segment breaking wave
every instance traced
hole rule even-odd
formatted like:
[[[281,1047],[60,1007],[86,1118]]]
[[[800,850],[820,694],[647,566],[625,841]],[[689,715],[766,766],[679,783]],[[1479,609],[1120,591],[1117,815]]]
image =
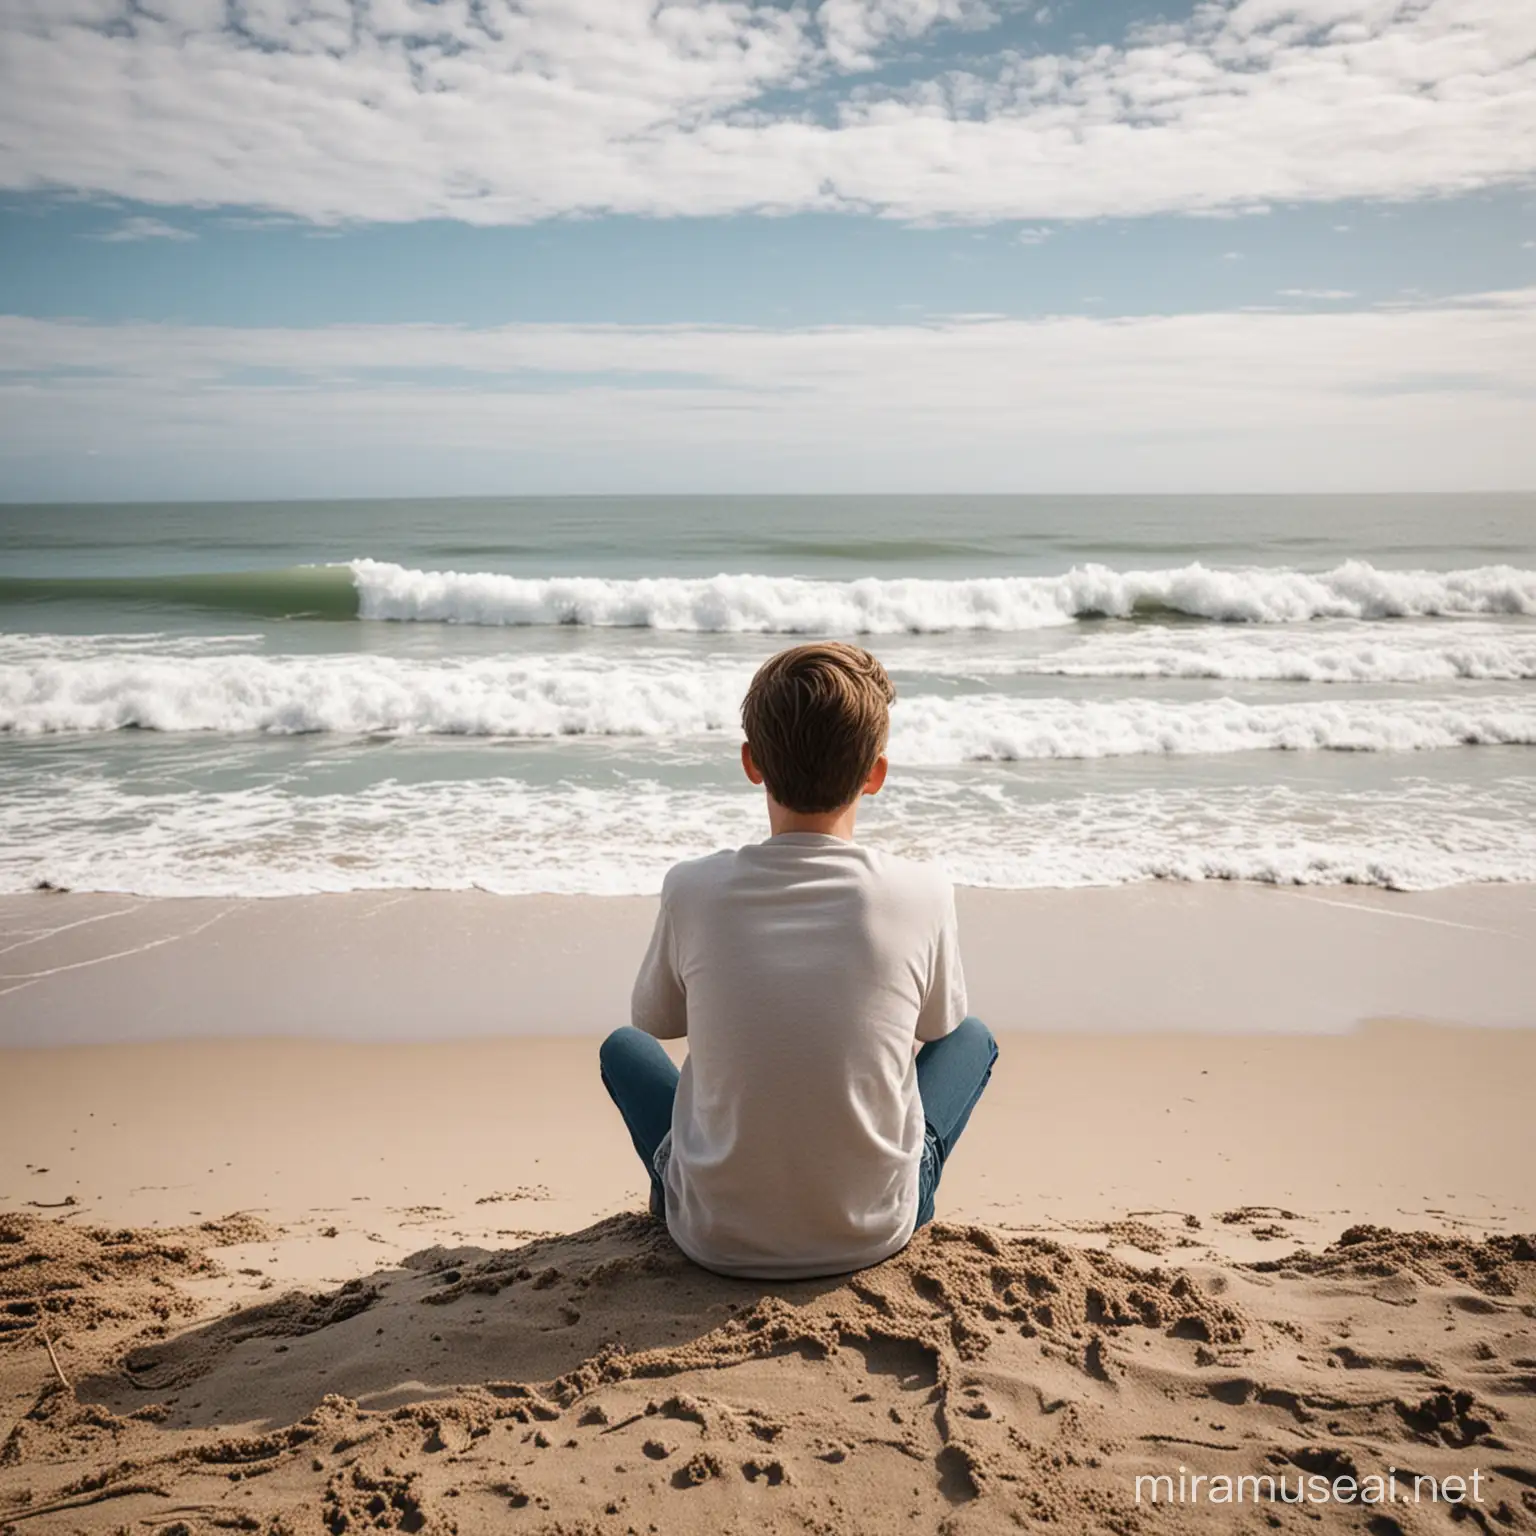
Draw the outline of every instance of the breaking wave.
[[[572,625],[700,632],[891,634],[1029,630],[1086,619],[1180,617],[1235,623],[1487,615],[1536,615],[1536,572],[1500,565],[1445,572],[1384,570],[1356,560],[1319,574],[1290,569],[1214,569],[1198,564],[1172,569],[1123,572],[1089,563],[1055,576],[825,580],[762,574],[632,578],[585,576],[524,577],[505,574],[418,570],[368,558],[345,564],[247,572],[119,577],[0,578],[0,603],[90,602],[154,608],[187,607],[271,618],[348,619],[496,626]]]
[[[273,657],[218,654],[207,656],[109,656],[0,664],[0,732],[26,736],[119,731],[499,737],[533,739],[560,737],[696,738],[733,730],[751,668],[678,666],[675,661],[523,656],[433,662],[377,656]],[[986,693],[899,699],[892,712],[892,759],[919,765],[1058,758],[1222,754],[1255,750],[1401,752],[1464,745],[1536,745],[1536,693],[1414,699],[1334,698],[1272,703],[1222,697],[1189,701],[1139,697],[1081,700]]]
[[[1080,566],[1060,576],[835,581],[749,574],[694,578],[526,577],[421,571],[369,560],[352,563],[362,618],[483,625],[582,625],[718,632],[883,634],[1029,630],[1086,619],[1176,615],[1225,622],[1274,623],[1326,618],[1377,619],[1461,615],[1536,614],[1536,572],[1492,566],[1453,572],[1385,571],[1354,561],[1320,575],[1291,570],[1214,571],[1198,564],[1172,570],[1121,573],[1099,565]]]

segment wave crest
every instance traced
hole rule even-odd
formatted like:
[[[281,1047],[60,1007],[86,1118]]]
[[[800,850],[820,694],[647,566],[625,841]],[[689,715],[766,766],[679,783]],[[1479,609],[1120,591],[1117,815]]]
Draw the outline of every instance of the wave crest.
[[[1495,614],[1536,615],[1536,572],[1501,566],[1450,572],[1383,571],[1358,560],[1315,575],[1290,569],[1217,571],[1197,564],[1173,570],[1120,572],[1098,565],[1081,565],[1061,576],[828,580],[748,574],[692,578],[524,577],[500,574],[421,571],[367,559],[351,562],[361,618],[380,620],[514,626],[559,624],[716,632],[880,634],[1031,630],[1096,617],[1126,618],[1164,614],[1227,622],[1278,623],[1324,618],[1373,619]]]

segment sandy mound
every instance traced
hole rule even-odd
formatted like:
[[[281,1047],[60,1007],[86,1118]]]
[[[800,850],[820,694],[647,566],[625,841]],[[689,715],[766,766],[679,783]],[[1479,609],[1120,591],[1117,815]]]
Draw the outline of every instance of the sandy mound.
[[[1432,1285],[1466,1285],[1488,1296],[1511,1297],[1517,1294],[1536,1260],[1536,1238],[1523,1235],[1498,1236],[1477,1242],[1424,1233],[1403,1233],[1367,1224],[1349,1227],[1323,1254],[1299,1252],[1286,1258],[1256,1263],[1250,1267],[1259,1272],[1366,1279],[1413,1277]]]
[[[135,1322],[152,1317],[164,1321],[196,1311],[198,1306],[175,1282],[221,1272],[208,1249],[261,1239],[270,1229],[250,1216],[238,1215],[188,1228],[155,1231],[78,1226],[66,1221],[0,1213],[0,1349],[29,1337],[39,1321],[73,1330],[94,1330],[107,1323]]]
[[[1128,1263],[1107,1253],[973,1227],[933,1226],[892,1262],[847,1278],[780,1284],[720,1280],[689,1265],[652,1221],[626,1216],[503,1252],[436,1249],[322,1296],[292,1293],[170,1332],[165,1313],[132,1298],[167,1293],[209,1259],[186,1235],[52,1233],[53,1223],[10,1222],[8,1245],[41,1254],[36,1272],[74,1277],[58,1322],[82,1368],[66,1392],[21,1313],[4,1360],[5,1384],[24,1410],[0,1457],[0,1529],[320,1532],[760,1532],[1012,1531],[1040,1524],[1062,1532],[1311,1529],[1316,1521],[1377,1536],[1447,1528],[1448,1508],[1187,1503],[1154,1509],[1138,1475],[1368,1477],[1391,1467],[1437,1478],[1480,1471],[1483,1500],[1469,1514],[1482,1530],[1536,1530],[1536,1249],[1520,1238],[1478,1243],[1358,1228],[1325,1252],[1259,1265]],[[94,1328],[99,1347],[77,1353],[74,1330]]]

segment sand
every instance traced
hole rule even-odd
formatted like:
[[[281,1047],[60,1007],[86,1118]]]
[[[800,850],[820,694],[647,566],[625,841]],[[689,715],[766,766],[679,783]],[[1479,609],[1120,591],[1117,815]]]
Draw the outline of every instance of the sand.
[[[219,1223],[150,1235],[30,1217],[0,1218],[4,1370],[21,1412],[0,1449],[0,1529],[539,1531],[919,1531],[1263,1529],[1313,1520],[1372,1533],[1445,1529],[1450,1507],[1422,1501],[1455,1494],[1493,1530],[1536,1529],[1536,1247],[1530,1238],[1435,1238],[1356,1226],[1320,1252],[1245,1265],[1216,1261],[1200,1244],[1149,1263],[1053,1240],[946,1222],[925,1231],[893,1262],[842,1280],[769,1285],[712,1278],[687,1263],[650,1218],[629,1212],[573,1233],[497,1249],[431,1247],[328,1292],[253,1297],[197,1322],[188,1292],[248,1230]],[[1168,1497],[1202,1475],[1208,1499],[1152,1506],[1164,1476]],[[36,1337],[43,1311],[49,1336],[70,1340],[58,1371]],[[1331,1502],[1289,1506],[1316,1478]]]
[[[590,1016],[621,989],[646,904],[370,898],[241,904],[208,927],[206,906],[40,896],[0,907],[13,994],[0,995],[0,1039],[120,1040],[0,1050],[0,1531],[559,1532],[1219,1531],[1536,1532],[1536,1030],[1520,1027],[1532,899],[1520,889],[1411,898],[1234,890],[1082,893],[1061,901],[969,893],[963,918],[978,1004],[1002,1019],[1000,1068],[943,1182],[939,1221],[893,1261],[855,1276],[788,1284],[721,1280],[691,1266],[643,1211],[642,1173],[596,1081]],[[492,1032],[498,1017],[548,1017],[569,1034]],[[244,1038],[261,1005],[294,1038]],[[343,1004],[355,990],[376,1010],[374,1043]],[[1250,1004],[1266,1027],[1232,1033],[1232,1012]],[[281,1015],[317,986],[326,1010]],[[424,998],[443,1038],[419,1040]],[[1277,1000],[1306,1014],[1276,1033]]]
[[[374,1040],[601,1034],[627,1018],[629,989],[655,914],[650,898],[498,897],[478,892],[383,892],[260,900],[156,900],[110,895],[0,895],[0,1046],[244,1035]],[[997,1031],[1215,1032],[1338,1031],[1373,1017],[1536,1028],[1536,887],[1479,886],[1396,894],[1372,888],[1292,888],[1214,883],[1058,891],[959,891],[958,903],[972,1008]]]

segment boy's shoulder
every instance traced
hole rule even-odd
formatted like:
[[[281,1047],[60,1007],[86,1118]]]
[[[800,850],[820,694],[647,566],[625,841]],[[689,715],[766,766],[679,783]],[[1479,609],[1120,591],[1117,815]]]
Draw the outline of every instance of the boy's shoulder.
[[[667,870],[662,883],[662,897],[668,899],[701,886],[707,886],[729,876],[734,867],[740,850],[732,848],[726,848],[704,855],[680,861]]]
[[[878,849],[866,848],[870,869],[875,880],[893,892],[909,899],[933,903],[943,909],[953,902],[953,884],[947,872],[940,866],[931,862],[912,859]]]
[[[865,871],[870,887],[910,901],[933,904],[943,910],[953,902],[953,885],[945,869],[933,863],[911,859],[860,843],[849,843],[842,852]],[[741,848],[728,848],[674,864],[666,873],[662,887],[663,899],[674,901],[693,892],[711,889],[731,880],[742,867],[742,857],[761,845],[748,844]]]

